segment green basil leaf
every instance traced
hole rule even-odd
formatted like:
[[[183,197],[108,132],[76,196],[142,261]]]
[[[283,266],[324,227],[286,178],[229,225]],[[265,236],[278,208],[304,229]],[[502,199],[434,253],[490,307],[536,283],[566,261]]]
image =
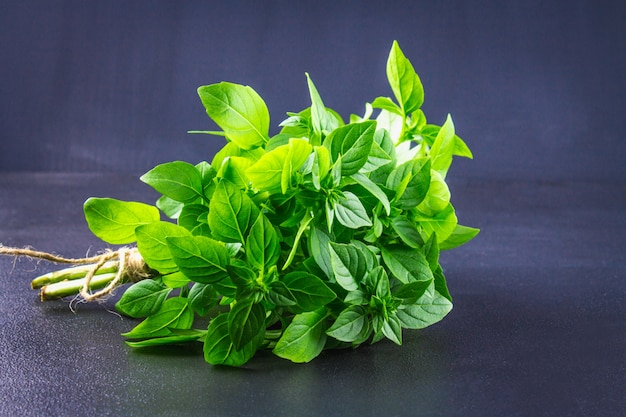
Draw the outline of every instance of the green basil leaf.
[[[405,115],[408,115],[421,107],[424,100],[424,90],[420,79],[409,60],[405,56],[399,46],[397,41],[394,41],[389,55],[386,68],[388,80],[393,92]]]
[[[468,242],[476,236],[480,231],[480,229],[465,226],[457,224],[452,232],[445,240],[441,242],[439,246],[441,250],[447,250],[455,248],[464,244]]]
[[[191,282],[189,278],[179,271],[168,274],[164,275],[161,277],[164,284],[168,287],[173,289],[180,288],[186,286]]]
[[[205,361],[213,365],[242,366],[252,358],[263,340],[264,332],[260,332],[255,338],[248,343],[240,350],[235,350],[229,334],[228,325],[229,314],[223,313],[214,318],[210,323],[208,327],[203,349]]]
[[[436,233],[438,242],[444,242],[454,231],[458,222],[453,206],[449,203],[446,208],[434,216],[427,216],[421,213],[417,212],[414,218],[419,223],[423,230],[423,234],[427,239],[432,233]]]
[[[372,226],[372,223],[360,199],[350,191],[343,192],[344,196],[337,201],[334,206],[334,214],[339,222],[346,227],[353,229],[357,229],[363,227]]]
[[[191,328],[194,316],[193,311],[189,306],[186,299],[178,297],[166,299],[163,303],[158,311],[144,320],[129,332],[121,335],[128,338],[139,339],[172,335],[170,329],[187,329]]]
[[[110,198],[95,198],[91,197],[84,204],[84,213],[89,228],[95,236],[110,244],[128,244],[136,241],[135,233],[135,229],[139,226],[159,221],[160,215],[157,208],[140,202],[126,202]]]
[[[350,305],[340,313],[335,321],[326,332],[326,334],[338,340],[345,342],[353,342],[362,340],[367,337],[371,331],[371,327],[369,325],[368,313],[365,307],[358,305]]]
[[[255,161],[243,157],[231,156],[224,160],[218,172],[217,177],[228,181],[238,188],[243,189],[249,188],[249,184],[250,182],[245,173],[246,171]]]
[[[179,202],[172,199],[166,196],[162,195],[156,202],[156,207],[164,213],[168,217],[172,219],[176,219],[179,217],[180,213],[184,206],[184,203]]]
[[[193,281],[207,284],[214,283],[223,279],[227,274],[226,268],[229,262],[229,254],[227,248],[221,243],[212,239],[202,236],[192,236],[190,237],[167,237],[166,242],[174,260],[180,271]]]
[[[195,342],[201,339],[205,334],[205,332],[198,332],[198,333],[186,335],[176,335],[160,337],[138,341],[127,341],[126,344],[131,347],[136,348],[170,345],[175,345],[192,342]]]
[[[269,139],[268,135],[270,120],[269,112],[264,101],[251,87],[225,82],[199,87],[198,93],[208,115],[224,132],[227,138],[233,142],[239,147],[245,150],[261,146]]]
[[[296,306],[299,312],[312,311],[324,306],[336,298],[336,294],[319,278],[306,272],[293,272],[283,276],[282,281],[296,301]]]
[[[246,241],[246,258],[251,265],[262,271],[268,267],[276,264],[281,253],[278,235],[272,224],[263,213],[260,212],[252,226]]]
[[[389,245],[391,246],[381,247],[381,252],[384,263],[395,277],[403,283],[407,284],[411,282],[420,281],[433,281],[433,275],[429,265],[424,255],[420,250],[401,245]]]
[[[314,185],[317,190],[320,190],[322,182],[326,177],[329,173],[331,168],[332,162],[330,152],[326,147],[322,146],[314,146],[314,157],[312,169],[312,180]]]
[[[233,346],[235,350],[240,350],[257,336],[259,332],[264,331],[265,315],[265,310],[262,304],[256,303],[251,299],[245,299],[235,303],[228,315],[228,330]]]
[[[436,171],[445,179],[448,170],[452,162],[455,146],[455,131],[453,122],[450,115],[448,115],[446,121],[439,131],[431,149],[429,154],[431,159],[431,168]]]
[[[401,300],[403,304],[413,304],[424,294],[431,284],[431,281],[426,280],[424,281],[415,281],[400,285],[393,293],[393,296]]]
[[[396,315],[391,315],[383,321],[382,332],[384,336],[398,345],[402,345],[402,326],[400,321]]]
[[[418,231],[415,223],[408,220],[406,216],[397,216],[392,218],[391,225],[393,229],[398,235],[402,241],[404,243],[408,246],[414,248],[420,248],[424,246],[424,241]]]
[[[377,198],[384,208],[387,215],[390,215],[391,209],[390,203],[388,198],[384,191],[377,185],[366,176],[360,173],[356,173],[351,176],[356,182]]]
[[[188,301],[191,307],[201,316],[208,314],[209,310],[216,306],[219,300],[219,297],[213,285],[209,284],[196,283],[191,288],[188,295]]]
[[[160,308],[172,289],[167,287],[152,279],[146,279],[138,282],[128,287],[120,299],[115,306],[116,310],[120,313],[135,318],[146,317],[156,313]]]
[[[336,117],[325,106],[315,86],[308,73],[305,73],[308,87],[312,104],[311,107],[311,124],[314,132],[319,138],[335,129],[340,125]],[[315,145],[320,145],[320,143],[312,143]]]
[[[178,224],[183,227],[194,235],[201,235],[209,237],[211,236],[211,231],[208,222],[209,207],[202,204],[186,204],[182,209],[178,218]]]
[[[332,131],[326,138],[323,145],[329,149],[333,160],[337,160],[338,156],[341,155],[341,175],[348,176],[358,172],[364,166],[368,159],[374,140],[374,135],[376,131],[376,121],[366,121],[366,122],[350,124],[340,127]]]
[[[296,363],[302,363],[309,362],[320,354],[323,349],[326,342],[326,312],[323,307],[318,310],[297,314],[286,329],[274,348],[273,353],[280,357]]]
[[[184,203],[191,202],[203,196],[203,179],[199,170],[193,165],[186,162],[177,161],[160,164],[140,177],[141,181],[149,185],[160,193],[176,201]]]
[[[417,207],[420,212],[428,216],[433,216],[445,209],[450,202],[450,198],[451,196],[450,191],[443,177],[435,170],[431,170],[430,183],[426,196]]]
[[[402,116],[402,110],[391,98],[387,97],[377,97],[371,104],[373,108],[383,109],[396,114]]]
[[[334,277],[338,284],[345,289],[349,291],[357,290],[359,284],[367,273],[367,262],[365,254],[352,244],[344,244],[329,242],[331,265]]]
[[[172,258],[166,240],[167,237],[182,237],[191,236],[187,230],[171,223],[159,221],[137,227],[135,231],[138,249],[141,255],[150,268],[154,269],[163,274],[167,274],[178,270],[178,267]]]
[[[431,171],[430,162],[426,157],[419,159],[412,159],[396,167],[390,174],[386,182],[386,187],[396,191],[396,196],[393,203],[399,208],[404,209],[412,209],[422,202],[427,195],[431,180],[430,175]]]
[[[431,325],[443,319],[452,309],[452,303],[447,299],[436,291],[431,294],[427,291],[414,304],[402,305],[397,309],[396,314],[403,327],[410,329],[421,329]]]
[[[226,242],[235,242],[244,243],[247,232],[252,223],[258,216],[259,210],[249,197],[241,190],[229,182],[222,181],[218,184],[209,206],[208,222],[214,238]]]
[[[322,229],[318,227],[311,227],[308,243],[309,243],[308,248],[312,256],[319,267],[329,278],[333,276],[333,270],[331,264],[331,258],[329,244],[333,239],[332,236]]]

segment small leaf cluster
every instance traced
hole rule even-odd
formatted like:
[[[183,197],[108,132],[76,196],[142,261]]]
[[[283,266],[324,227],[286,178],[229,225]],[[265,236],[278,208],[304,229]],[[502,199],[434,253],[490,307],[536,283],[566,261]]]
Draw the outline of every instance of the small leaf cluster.
[[[395,41],[387,60],[387,76],[394,97],[379,97],[367,104],[364,116],[351,115],[346,123],[336,111],[326,107],[311,78],[306,73],[311,105],[298,113],[288,113],[277,135],[269,136],[270,114],[262,98],[251,87],[225,82],[199,87],[198,93],[206,112],[221,130],[201,132],[225,137],[227,143],[210,161],[193,165],[179,160],[158,165],[140,178],[162,195],[155,205],[104,198],[89,198],[84,207],[89,228],[99,237],[112,244],[134,243],[155,277],[130,285],[115,307],[123,314],[144,320],[125,335],[134,347],[202,341],[206,362],[217,365],[242,366],[260,349],[270,349],[275,355],[296,362],[309,362],[325,349],[356,346],[386,339],[402,344],[402,329],[421,329],[442,319],[453,307],[439,259],[440,250],[455,248],[473,238],[479,230],[458,224],[445,179],[454,156],[473,157],[467,145],[456,135],[451,117],[440,126],[428,123],[421,107],[425,96],[420,78]],[[199,317],[207,317],[208,327],[195,329]]]

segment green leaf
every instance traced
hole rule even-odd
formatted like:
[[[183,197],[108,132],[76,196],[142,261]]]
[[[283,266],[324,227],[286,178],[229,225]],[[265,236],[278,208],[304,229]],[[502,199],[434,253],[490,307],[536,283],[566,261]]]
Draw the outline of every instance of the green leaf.
[[[382,333],[389,339],[398,345],[402,345],[402,327],[400,321],[396,315],[392,315],[383,321],[382,329]]]
[[[329,173],[331,168],[332,163],[331,159],[330,152],[327,147],[321,146],[314,146],[314,158],[312,168],[312,180],[314,185],[317,190],[320,190],[322,182],[326,177]]]
[[[251,299],[245,299],[235,303],[228,315],[228,330],[233,346],[235,350],[240,350],[247,344],[253,340],[259,333],[265,329],[265,310],[262,304],[256,303]]]
[[[191,282],[189,278],[179,271],[168,274],[164,275],[161,277],[164,284],[168,287],[173,289],[180,288],[187,286]]]
[[[296,306],[299,312],[313,311],[327,304],[336,298],[336,294],[319,278],[306,272],[293,272],[283,276],[282,281],[289,290],[296,302]]]
[[[452,162],[455,146],[455,131],[453,122],[449,114],[446,121],[439,131],[431,149],[429,154],[431,159],[431,168],[436,171],[445,179],[448,170]]]
[[[340,126],[336,117],[331,112],[327,110],[315,86],[308,73],[305,73],[308,87],[312,104],[311,107],[311,124],[314,132],[320,139],[324,135]],[[321,143],[312,143],[315,145],[319,145]]]
[[[221,243],[212,239],[202,236],[192,236],[190,237],[167,237],[166,241],[173,258],[180,271],[193,281],[207,284],[214,283],[221,280],[227,275],[226,268],[229,262],[229,254],[227,248]]]
[[[193,311],[189,306],[186,299],[178,297],[166,299],[163,303],[158,311],[144,320],[129,332],[122,334],[122,336],[135,339],[139,339],[171,335],[171,329],[187,329],[191,328],[194,316]]]
[[[258,216],[259,210],[249,197],[241,190],[229,182],[222,181],[218,184],[210,204],[209,209],[208,222],[214,238],[226,242],[234,242],[245,243],[245,237],[249,228]]]
[[[326,138],[323,145],[330,150],[331,156],[335,161],[341,154],[341,175],[348,176],[358,172],[364,166],[368,159],[374,140],[374,135],[376,131],[376,121],[365,121],[367,122],[349,124],[338,128],[332,131]]]
[[[296,315],[286,329],[274,348],[273,353],[280,357],[296,363],[302,363],[309,362],[320,354],[324,347],[327,338],[325,333],[326,327],[325,323],[327,315],[324,307],[314,311],[306,312]]]
[[[178,220],[178,224],[186,229],[194,235],[203,235],[209,237],[211,236],[211,231],[208,222],[209,207],[202,204],[186,204],[181,211]]]
[[[203,179],[199,170],[193,165],[186,162],[177,161],[162,164],[157,166],[140,177],[141,181],[149,185],[160,193],[176,201],[184,203],[191,202],[203,196]]]
[[[110,198],[95,198],[91,197],[84,204],[84,213],[89,228],[94,235],[106,242],[112,244],[126,244],[136,242],[135,229],[139,226],[159,221],[160,215],[157,208],[140,202],[126,202]]]
[[[480,231],[480,229],[465,226],[457,224],[455,228],[451,234],[445,240],[441,242],[439,246],[441,250],[448,250],[462,245],[468,242],[476,236]]]
[[[213,285],[209,284],[204,284],[195,282],[188,294],[188,301],[191,307],[201,316],[208,314],[209,310],[216,306],[219,300],[219,297]]]
[[[289,143],[278,147],[266,153],[256,162],[246,170],[246,174],[251,182],[253,187],[259,190],[268,191],[273,193],[278,192],[286,193],[291,175],[301,168],[304,163],[308,158],[312,150],[312,146],[304,139],[290,139]]]
[[[241,148],[245,150],[261,146],[269,139],[268,135],[270,120],[269,112],[264,101],[251,87],[225,82],[199,87],[198,93],[208,115],[224,132],[227,138]]]
[[[401,107],[404,114],[408,115],[421,107],[424,100],[424,92],[422,84],[412,65],[400,48],[397,41],[394,41],[388,58],[386,70],[389,83],[395,96]]]
[[[422,281],[416,281],[403,284],[398,287],[393,291],[393,296],[401,300],[402,300],[402,304],[412,304],[416,302],[426,291],[432,283],[432,282],[428,280]]]
[[[348,291],[356,290],[359,284],[367,273],[367,264],[366,255],[354,245],[350,244],[344,244],[329,242],[331,265],[334,277],[338,284]]]
[[[384,263],[395,277],[403,283],[408,283],[418,281],[433,281],[433,275],[429,265],[424,255],[420,250],[400,245],[389,245],[391,246],[381,247],[381,252]]]
[[[205,336],[205,332],[196,332],[198,333],[183,335],[176,335],[160,337],[138,341],[127,341],[126,344],[133,348],[137,348],[157,346],[172,345],[177,345],[192,342],[196,342]]]
[[[335,321],[326,332],[326,334],[338,340],[345,342],[351,342],[360,341],[367,337],[371,331],[367,311],[363,306],[357,305],[350,305],[340,313]]]
[[[252,226],[246,241],[246,258],[251,265],[262,271],[268,267],[276,264],[281,253],[278,235],[272,224],[263,213],[260,212]]]
[[[377,198],[384,208],[387,215],[390,215],[391,208],[389,200],[387,196],[381,188],[372,181],[366,176],[360,173],[356,173],[351,176],[356,182]]]
[[[417,206],[426,196],[431,182],[430,177],[431,170],[430,161],[426,158],[410,160],[396,167],[390,174],[386,183],[386,187],[396,191],[396,196],[394,200],[395,205],[402,209],[411,209]]]
[[[452,303],[442,295],[435,291],[431,293],[428,291],[417,300],[415,304],[405,305],[401,305],[397,310],[396,314],[403,327],[411,329],[421,329],[431,325],[439,321],[451,311],[452,307]]]
[[[449,203],[446,208],[440,212],[435,216],[427,216],[417,212],[414,218],[421,225],[423,232],[423,234],[427,239],[432,233],[436,233],[438,242],[444,242],[454,231],[458,222],[453,206]]]
[[[138,249],[141,255],[150,268],[154,269],[163,274],[167,274],[178,270],[178,267],[172,258],[166,240],[167,237],[184,237],[192,235],[185,229],[171,223],[159,221],[137,227],[135,231]]]
[[[397,216],[392,218],[391,225],[393,229],[398,235],[402,241],[404,243],[408,246],[414,248],[420,248],[424,245],[424,241],[418,231],[414,222],[408,220],[406,216]]]
[[[217,177],[228,181],[240,189],[245,189],[249,188],[249,184],[250,182],[245,173],[246,171],[255,161],[243,157],[231,156],[224,160],[218,172]]]
[[[208,326],[207,332],[203,349],[205,361],[213,365],[242,366],[252,358],[256,352],[263,338],[264,332],[261,332],[240,350],[235,350],[231,340],[228,328],[229,322],[228,323],[229,314],[223,313],[214,318]]]
[[[373,108],[383,109],[401,116],[402,114],[402,110],[391,98],[387,97],[377,97],[371,104]]]
[[[338,221],[343,225],[349,228],[356,229],[363,227],[371,226],[372,223],[360,199],[352,193],[348,191],[343,191],[344,196],[337,201],[334,206],[334,213]]]
[[[329,278],[333,276],[333,270],[331,264],[331,259],[329,243],[333,240],[330,234],[318,227],[311,227],[310,230],[309,241],[309,251],[317,264]]]
[[[165,286],[152,279],[146,279],[138,282],[127,288],[122,296],[115,306],[116,310],[120,313],[135,318],[146,317],[156,313],[160,308],[172,289]]]
[[[450,198],[451,196],[450,191],[445,181],[437,171],[431,169],[430,181],[430,185],[427,193],[425,197],[417,207],[420,212],[428,216],[434,216],[446,208],[450,202]]]

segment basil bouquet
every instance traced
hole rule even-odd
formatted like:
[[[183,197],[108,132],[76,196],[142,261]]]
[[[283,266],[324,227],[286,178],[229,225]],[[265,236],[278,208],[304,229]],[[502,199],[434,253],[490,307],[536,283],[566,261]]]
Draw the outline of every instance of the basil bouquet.
[[[275,355],[296,362],[309,362],[325,349],[357,346],[386,339],[402,344],[402,329],[420,329],[439,321],[452,309],[452,301],[439,260],[440,251],[454,248],[474,238],[479,229],[459,225],[445,179],[454,156],[473,157],[467,145],[456,135],[451,117],[440,126],[428,123],[421,109],[425,94],[419,77],[395,41],[387,60],[387,76],[394,98],[379,97],[367,104],[364,116],[351,115],[347,123],[333,110],[325,106],[311,78],[306,74],[312,105],[297,113],[289,113],[278,134],[269,137],[270,117],[264,100],[250,87],[226,82],[199,87],[198,93],[207,113],[222,131],[194,132],[225,136],[227,144],[207,163],[169,162],[155,167],[140,178],[162,195],[154,205],[103,198],[89,198],[83,207],[90,230],[105,242],[116,245],[135,244],[150,276],[127,287],[115,308],[122,314],[145,319],[124,335],[132,347],[202,342],[205,360],[214,365],[243,366],[260,349],[270,349]],[[115,264],[93,272],[94,278],[114,275]],[[209,324],[197,329],[200,316]]]

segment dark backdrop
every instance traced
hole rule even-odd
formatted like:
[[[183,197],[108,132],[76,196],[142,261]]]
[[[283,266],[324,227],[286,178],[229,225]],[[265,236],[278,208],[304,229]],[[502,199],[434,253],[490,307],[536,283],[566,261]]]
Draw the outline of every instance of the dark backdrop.
[[[386,57],[392,41],[396,38],[420,75],[426,91],[425,111],[431,122],[441,123],[451,112],[458,131],[475,153],[475,162],[458,161],[455,176],[520,179],[626,180],[624,126],[626,55],[626,3],[618,1],[384,1],[123,1],[25,1],[0,2],[0,171],[90,171],[141,174],[158,163],[178,159],[194,162],[209,158],[222,144],[219,138],[187,134],[186,130],[213,128],[196,95],[196,87],[225,80],[251,85],[268,102],[274,132],[287,111],[297,111],[309,105],[304,72],[309,71],[326,103],[344,115],[363,112],[363,103],[379,95],[391,95],[385,76]]]

